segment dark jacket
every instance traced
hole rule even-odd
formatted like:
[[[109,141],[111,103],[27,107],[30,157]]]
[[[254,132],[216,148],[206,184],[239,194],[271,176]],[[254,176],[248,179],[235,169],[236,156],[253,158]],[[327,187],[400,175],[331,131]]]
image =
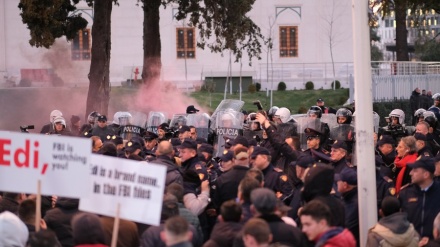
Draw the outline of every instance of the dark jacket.
[[[342,194],[344,204],[345,208],[345,225],[348,230],[352,233],[358,244],[359,242],[359,230],[358,199],[358,192],[357,187],[356,187],[351,190]]]
[[[269,141],[273,148],[281,153],[284,158],[284,165],[280,168],[287,174],[292,185],[300,182],[300,179],[296,175],[295,166],[288,166],[291,162],[296,160],[300,153],[299,151],[294,150],[286,143],[284,138],[280,134],[280,133],[276,131],[275,127],[271,125],[266,131]]]
[[[141,239],[140,240],[140,246],[143,247],[166,247],[166,245],[162,240],[160,237],[160,232],[164,230],[164,224],[162,223],[158,226],[152,226],[147,229],[142,235]],[[191,224],[189,228],[193,235],[192,241],[191,241],[194,247],[201,246],[201,237],[197,235],[197,231],[195,229]]]
[[[419,240],[419,235],[415,230],[412,224],[408,221],[406,213],[395,213],[379,220],[379,221],[374,227],[369,230],[368,234],[367,243],[367,247],[372,247],[381,246],[380,243],[385,242],[393,246],[398,246],[417,247]]]
[[[331,166],[327,165],[316,165],[318,166],[311,167],[306,177],[304,183],[304,187],[301,196],[305,204],[306,203],[314,199],[324,203],[324,204],[328,205],[332,213],[332,216],[330,224],[332,226],[338,226],[345,227],[345,210],[343,202],[338,198],[330,194],[332,190],[334,178],[334,170]]]
[[[288,216],[294,220],[298,223],[299,222],[298,211],[299,208],[302,207],[301,192],[304,186],[303,182],[301,181],[300,183],[296,184],[296,186],[294,188],[292,198],[289,206],[291,207],[291,210],[288,211]]]
[[[214,197],[214,205],[219,209],[223,202],[237,198],[238,186],[241,180],[245,177],[246,173],[250,168],[244,166],[238,165],[234,165],[230,170],[222,174],[216,181],[216,191]]]
[[[288,180],[288,176],[283,173],[279,171],[275,170],[275,169],[271,164],[263,170],[262,171],[264,175],[264,187],[273,190],[275,193],[280,192],[282,195],[280,199],[280,200],[285,201],[290,203],[290,201],[293,191],[293,189],[290,182]]]
[[[402,211],[408,213],[408,220],[413,224],[415,228],[422,237],[426,237],[433,238],[432,232],[433,228],[433,222],[435,218],[440,211],[440,185],[438,182],[434,182],[426,191],[422,191],[419,186],[415,184],[411,184],[401,190],[399,194],[399,199],[401,206]]]
[[[420,93],[419,93],[414,90],[411,95],[410,98],[410,104],[412,116],[417,109],[421,108],[421,98]]]
[[[391,178],[384,176],[382,176],[379,169],[377,167],[376,172],[376,179],[377,197],[377,201],[378,209],[380,209],[382,201],[386,196],[395,196],[395,189],[393,180]]]
[[[19,204],[16,200],[9,198],[3,198],[0,202],[0,213],[3,213],[4,211],[8,211],[17,215],[18,214],[18,210]]]
[[[107,137],[108,136],[112,137],[111,136],[115,135],[113,129],[108,126],[106,126],[103,128],[102,128],[97,125],[93,127],[90,134],[93,136],[99,136],[102,142],[104,142],[108,140]]]
[[[204,247],[221,246],[232,246],[237,235],[241,230],[242,228],[242,224],[234,222],[218,222],[214,227],[210,236],[210,239],[203,245]]]
[[[440,239],[435,239],[437,240],[429,240],[428,243],[423,247],[440,247]]]
[[[72,232],[71,221],[75,214],[79,212],[78,208],[79,206],[79,199],[58,198],[55,208],[47,211],[44,219],[47,225],[50,230],[54,231],[60,243],[65,247],[74,246]]]
[[[204,164],[199,159],[197,155],[194,157],[189,159],[182,163],[182,167],[181,165],[182,171],[184,174],[186,170],[191,170],[195,172],[199,175],[200,180],[203,181],[209,179],[207,170]]]
[[[263,219],[268,223],[272,233],[273,237],[272,243],[279,243],[284,244],[288,246],[296,246],[294,247],[306,246],[306,239],[300,229],[287,224],[279,217],[273,214],[268,215],[261,215],[259,218]]]
[[[345,157],[344,157],[338,161],[335,161],[330,164],[333,166],[335,170],[335,174],[339,174],[343,169],[351,166],[347,161]]]
[[[182,173],[179,168],[173,161],[170,157],[163,155],[159,155],[153,162],[153,163],[157,163],[163,165],[167,167],[167,171],[166,175],[165,186],[166,187],[172,183],[177,183],[183,186],[183,182]]]

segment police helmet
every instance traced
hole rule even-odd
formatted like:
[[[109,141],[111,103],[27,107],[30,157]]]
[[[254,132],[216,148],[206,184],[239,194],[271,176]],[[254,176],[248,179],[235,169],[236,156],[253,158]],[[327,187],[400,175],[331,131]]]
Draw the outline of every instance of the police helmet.
[[[57,123],[61,123],[63,125],[63,129],[66,128],[66,123],[65,119],[61,116],[57,116],[59,117],[55,117],[53,121],[53,125],[55,130],[55,126]]]
[[[270,108],[268,112],[268,116],[274,116],[276,112],[279,108],[280,107],[274,106]]]
[[[394,117],[398,118],[398,121],[400,125],[403,125],[405,120],[405,113],[400,109],[394,109],[394,111],[393,109],[389,115],[389,117]]]
[[[282,123],[285,123],[289,121],[291,114],[290,110],[289,109],[285,107],[280,107],[275,113],[274,117],[278,117],[280,119]]]
[[[345,117],[346,119],[346,121],[342,124],[350,124],[352,120],[352,113],[349,109],[345,108],[341,108],[336,112],[336,116],[337,118],[340,117]]]
[[[434,100],[440,101],[440,93],[437,93],[433,95],[432,98]]]
[[[322,116],[322,111],[320,107],[318,106],[313,106],[311,107],[310,107],[307,113],[307,116],[310,117],[312,115],[316,115],[318,119],[319,118],[323,117]]]
[[[63,115],[61,111],[57,110],[53,110],[50,114],[50,122],[53,123],[54,123],[53,120],[57,117],[62,117]]]
[[[414,117],[420,118],[423,117],[424,112],[426,112],[426,110],[422,108],[421,108],[417,110],[416,110],[414,114]]]
[[[88,115],[88,122],[92,124],[94,124],[95,123],[97,119],[100,115],[98,112],[94,111],[92,112]]]

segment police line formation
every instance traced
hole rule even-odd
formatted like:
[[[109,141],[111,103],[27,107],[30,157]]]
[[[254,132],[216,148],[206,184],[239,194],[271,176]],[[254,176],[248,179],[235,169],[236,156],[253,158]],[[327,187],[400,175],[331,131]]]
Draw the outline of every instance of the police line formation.
[[[434,94],[432,106],[413,110],[414,126],[405,126],[405,113],[399,109],[392,110],[386,118],[387,126],[379,127],[379,116],[374,113],[375,159],[377,195],[378,223],[369,230],[367,243],[360,243],[356,167],[361,161],[354,156],[355,138],[355,105],[337,110],[326,106],[321,98],[303,115],[292,115],[286,107],[273,107],[266,111],[255,101],[256,111],[251,113],[242,110],[244,102],[236,100],[223,100],[212,115],[201,113],[192,104],[184,114],[177,114],[169,121],[162,112],[150,112],[148,116],[138,112],[116,112],[111,122],[97,112],[90,113],[86,123],[82,125],[79,117],[72,115],[69,126],[59,109],[50,112],[50,122],[41,129],[41,134],[80,136],[92,139],[92,149],[94,153],[142,161],[146,160],[167,166],[166,186],[160,227],[138,225],[133,228],[130,221],[122,223],[118,246],[347,246],[440,246],[440,187],[438,180],[440,173],[440,159],[437,155],[440,149],[440,127],[437,120],[440,116],[440,94]],[[70,220],[74,215],[62,210],[78,209],[78,200],[60,198],[51,206],[49,196],[49,206],[44,213],[48,228],[54,231],[62,246],[78,245],[80,230],[71,232]],[[83,214],[71,223],[96,220],[93,215]],[[100,218],[103,227],[114,224],[107,219]],[[63,222],[54,222],[64,217],[69,219],[67,228]],[[58,207],[62,216],[51,214]],[[27,133],[27,126],[22,126],[22,131]]]

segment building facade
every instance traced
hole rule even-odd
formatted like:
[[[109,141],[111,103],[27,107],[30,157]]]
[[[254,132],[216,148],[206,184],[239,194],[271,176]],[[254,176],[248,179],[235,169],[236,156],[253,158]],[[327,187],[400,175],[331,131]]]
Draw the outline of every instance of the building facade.
[[[245,55],[240,63],[234,62],[235,58],[226,51],[221,55],[197,48],[198,30],[187,25],[185,21],[177,21],[174,17],[178,7],[171,5],[161,9],[160,26],[162,49],[162,80],[175,83],[179,88],[192,87],[208,78],[224,78],[228,76],[237,77],[241,76],[249,78],[254,82],[262,82],[262,88],[277,87],[271,82],[285,81],[289,89],[304,88],[305,81],[312,80],[324,87],[329,88],[333,79],[346,76],[352,72],[351,64],[353,60],[352,41],[351,0],[333,0],[329,1],[319,0],[257,0],[249,15],[260,28],[263,35],[272,38],[274,46],[270,51],[264,45],[260,60],[249,61]],[[81,1],[77,9],[89,23],[86,29],[81,31],[75,40],[68,42],[62,37],[49,49],[37,48],[29,46],[29,31],[22,22],[17,0],[0,0],[0,84],[7,79],[19,81],[23,77],[28,77],[36,83],[39,79],[43,85],[46,77],[55,74],[67,84],[88,84],[87,74],[90,68],[93,16],[93,10]],[[143,11],[137,0],[125,0],[119,2],[119,6],[114,6],[112,13],[112,36],[110,78],[112,85],[116,86],[127,80],[140,79],[143,61],[142,35]]]

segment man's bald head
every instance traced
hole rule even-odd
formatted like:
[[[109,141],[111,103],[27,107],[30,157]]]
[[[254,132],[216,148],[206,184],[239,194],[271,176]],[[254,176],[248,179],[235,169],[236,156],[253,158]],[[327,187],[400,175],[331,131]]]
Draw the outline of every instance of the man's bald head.
[[[157,148],[156,153],[157,156],[161,155],[172,156],[173,154],[173,147],[171,143],[167,141],[163,141],[159,143]]]

